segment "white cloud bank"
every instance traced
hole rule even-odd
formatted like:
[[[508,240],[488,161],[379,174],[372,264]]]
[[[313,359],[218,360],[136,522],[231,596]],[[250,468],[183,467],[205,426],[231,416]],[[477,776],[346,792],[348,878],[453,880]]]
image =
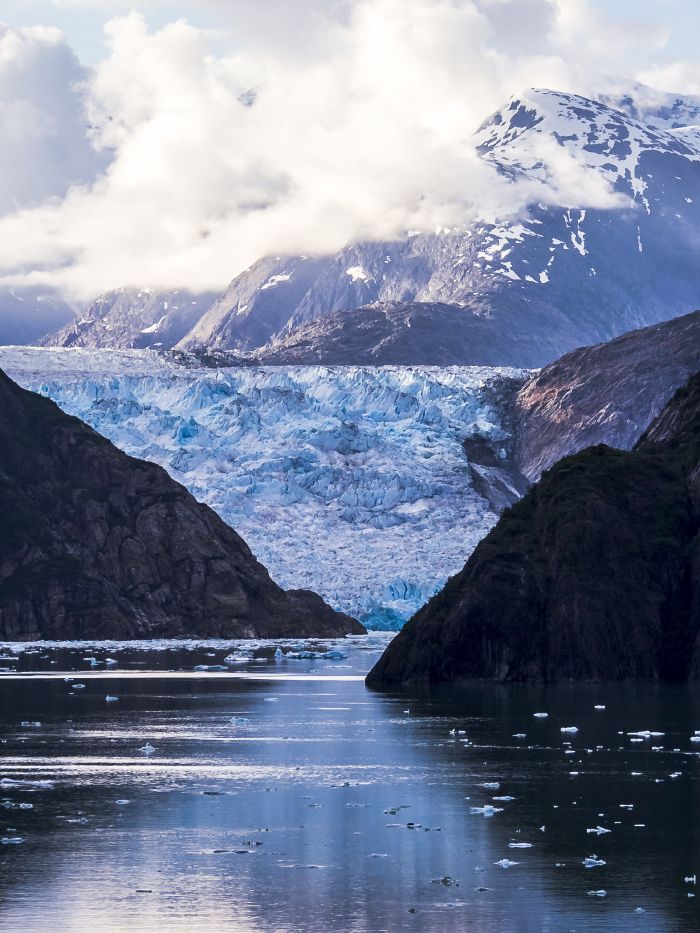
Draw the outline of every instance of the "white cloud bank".
[[[221,40],[180,20],[152,33],[139,13],[117,16],[104,26],[108,54],[92,73],[83,69],[58,32],[49,28],[0,31],[0,282],[50,285],[79,300],[122,284],[216,289],[264,253],[329,251],[357,238],[390,237],[407,229],[451,226],[472,216],[515,210],[545,192],[509,185],[478,160],[468,138],[477,125],[521,86],[547,86],[583,92],[606,71],[629,67],[665,41],[662,30],[610,24],[593,13],[584,0],[385,0],[268,2],[269,30],[259,5],[246,2],[221,4],[232,51],[221,54]],[[613,196],[566,161],[552,179],[557,196],[573,203],[606,204]]]

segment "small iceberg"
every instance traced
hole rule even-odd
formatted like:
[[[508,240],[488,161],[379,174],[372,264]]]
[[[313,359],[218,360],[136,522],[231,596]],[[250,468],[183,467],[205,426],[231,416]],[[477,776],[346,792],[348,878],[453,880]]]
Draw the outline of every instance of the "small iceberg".
[[[600,867],[606,865],[606,861],[597,857],[595,854],[584,859],[582,863],[585,868],[591,868]]]
[[[476,807],[474,806],[470,807],[470,812],[473,814],[481,814],[488,817],[503,811],[503,808],[494,807],[493,805],[488,804],[481,807]]]
[[[117,702],[120,698],[116,696],[107,694],[105,697],[105,701],[108,703]]]
[[[504,869],[506,869],[519,864],[517,861],[510,860],[506,858],[504,858],[494,863],[494,864]]]
[[[534,718],[548,718],[548,713],[546,712],[536,712],[533,714]]]
[[[561,727],[560,732],[568,734],[575,734],[579,732],[578,727],[572,726],[565,727]]]

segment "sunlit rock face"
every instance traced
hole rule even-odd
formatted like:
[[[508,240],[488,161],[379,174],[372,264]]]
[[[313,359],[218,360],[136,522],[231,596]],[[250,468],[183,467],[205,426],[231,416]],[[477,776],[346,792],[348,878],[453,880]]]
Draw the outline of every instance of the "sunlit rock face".
[[[567,455],[600,443],[623,449],[630,449],[651,421],[657,416],[679,387],[700,368],[700,310],[664,323],[630,332],[610,342],[577,349],[532,375],[519,391],[516,402],[517,422],[516,461],[521,472],[531,481],[537,480],[542,472]]]
[[[158,463],[237,530],[281,586],[312,588],[333,605],[373,627],[398,627],[459,568],[475,545],[495,523],[499,509],[517,499],[524,487],[511,467],[512,426],[508,414],[515,392],[526,376],[522,371],[471,367],[387,367],[193,368],[177,364],[151,351],[117,351],[2,349],[0,365],[23,386],[37,390],[81,418],[128,453]]]

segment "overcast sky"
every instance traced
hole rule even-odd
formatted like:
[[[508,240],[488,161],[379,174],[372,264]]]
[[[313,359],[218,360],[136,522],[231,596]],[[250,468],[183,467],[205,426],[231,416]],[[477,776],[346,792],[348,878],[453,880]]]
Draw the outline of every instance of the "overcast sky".
[[[489,215],[520,208],[533,193],[504,184],[477,159],[468,136],[482,120],[523,87],[542,86],[592,95],[606,88],[612,76],[641,81],[660,91],[700,94],[700,62],[695,46],[700,30],[700,4],[693,0],[203,0],[189,3],[173,0],[2,0],[0,34],[0,284],[36,283],[59,288],[67,297],[82,300],[121,284],[218,288],[265,252],[336,250],[352,238],[395,236],[403,230],[451,225],[474,214]],[[564,166],[552,183],[558,197],[577,196],[601,205],[608,195]]]

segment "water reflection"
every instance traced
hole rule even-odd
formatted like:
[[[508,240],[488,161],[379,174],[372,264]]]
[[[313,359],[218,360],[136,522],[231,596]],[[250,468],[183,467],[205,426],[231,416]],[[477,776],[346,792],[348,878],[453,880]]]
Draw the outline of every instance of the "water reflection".
[[[342,658],[316,657],[246,661],[234,671],[193,671],[198,664],[217,665],[232,650],[230,643],[120,650],[118,646],[15,650],[0,683],[2,838],[22,837],[25,842],[0,846],[0,930],[151,931],[158,929],[227,931],[514,931],[607,930],[682,931],[699,929],[694,885],[683,880],[695,873],[698,860],[698,756],[689,738],[700,725],[699,697],[689,688],[534,688],[492,686],[416,697],[375,695],[360,680],[380,652],[382,639],[344,641]],[[665,735],[633,743],[628,731],[663,731]],[[593,853],[607,864],[588,869],[581,862]],[[469,811],[487,804],[501,810],[490,817]],[[116,658],[116,669],[83,660]],[[505,858],[518,863],[506,869],[494,864]],[[578,734],[561,733],[564,725],[577,725]],[[600,825],[611,833],[587,833]]]

